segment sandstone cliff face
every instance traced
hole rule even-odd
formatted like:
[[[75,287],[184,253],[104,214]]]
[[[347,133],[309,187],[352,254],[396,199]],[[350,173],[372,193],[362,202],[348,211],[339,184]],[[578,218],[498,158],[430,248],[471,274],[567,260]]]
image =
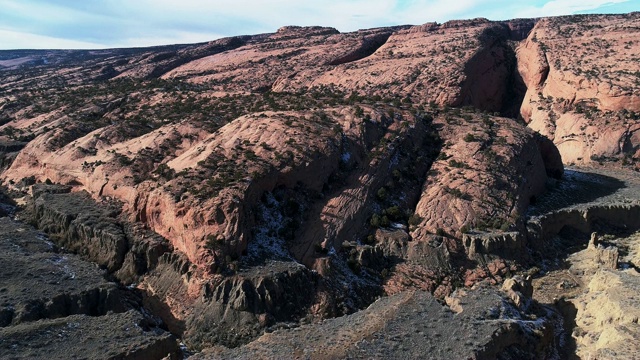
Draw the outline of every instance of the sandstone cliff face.
[[[336,65],[345,62],[353,61],[366,56],[380,47],[394,30],[390,28],[366,30],[353,33],[343,34],[332,28],[310,27],[294,27],[282,27],[277,33],[254,38],[245,45],[233,51],[212,55],[183,65],[163,75],[164,79],[184,79],[196,83],[209,83],[221,91],[264,91],[271,90],[274,84],[303,69]]]
[[[412,233],[413,239],[424,240],[429,233],[446,233],[459,237],[464,233],[475,228],[493,228],[505,230],[516,227],[516,223],[526,210],[531,198],[542,193],[547,178],[543,159],[532,132],[508,119],[468,114],[447,114],[438,118],[437,123],[443,127],[442,137],[445,144],[439,157],[432,167],[425,183],[420,201],[417,206],[416,212],[423,220]]]
[[[519,73],[527,87],[527,92],[521,108],[521,115],[531,128],[550,138],[558,147],[565,163],[583,164],[616,159],[626,165],[637,167],[639,118],[640,106],[640,95],[637,90],[640,67],[636,57],[640,36],[636,26],[640,19],[636,12],[628,15],[563,17],[544,19],[538,22],[525,41],[518,46],[517,51]]]
[[[287,27],[259,41],[253,40],[236,50],[217,54],[188,63],[164,75],[164,79],[183,79],[196,83],[208,82],[221,91],[255,91],[294,92],[312,88],[330,87],[364,96],[386,97],[458,106],[471,105],[490,111],[502,111],[510,99],[508,87],[516,65],[515,56],[506,41],[533,25],[522,22],[517,25],[490,22],[484,18],[466,21],[454,21],[443,24],[427,24],[420,26],[374,29],[342,34],[332,29]]]
[[[367,96],[399,96],[444,105],[471,105],[491,111],[500,111],[506,94],[505,85],[515,63],[510,57],[508,48],[505,43],[507,31],[503,26],[480,20],[456,24],[448,23],[441,26],[417,27],[400,30],[392,34],[385,43],[369,56],[354,62],[342,64],[335,67],[313,67],[282,78],[272,86],[275,91],[290,91],[302,88],[326,86],[335,86]]]

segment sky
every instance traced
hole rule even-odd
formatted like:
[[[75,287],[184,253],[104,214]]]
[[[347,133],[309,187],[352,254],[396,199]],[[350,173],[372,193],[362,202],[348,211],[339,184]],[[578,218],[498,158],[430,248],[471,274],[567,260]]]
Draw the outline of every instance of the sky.
[[[343,32],[375,27],[433,22],[483,17],[493,20],[591,13],[625,13],[640,10],[640,0],[532,0],[528,1],[508,0],[114,0],[0,0],[0,49],[92,49],[122,47],[130,47],[203,42],[229,36],[274,32],[283,25],[317,25],[334,27]]]

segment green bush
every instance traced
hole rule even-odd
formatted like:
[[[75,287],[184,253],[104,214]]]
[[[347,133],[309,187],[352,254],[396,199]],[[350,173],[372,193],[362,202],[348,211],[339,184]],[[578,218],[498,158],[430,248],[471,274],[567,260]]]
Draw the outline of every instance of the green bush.
[[[417,214],[413,214],[409,217],[408,222],[408,224],[411,226],[416,226],[420,224],[422,220],[422,218]]]
[[[468,133],[468,135],[467,133],[463,139],[466,142],[476,142],[480,141],[474,134]]]
[[[377,191],[377,197],[380,201],[384,201],[386,200],[388,196],[388,192],[386,188],[384,186]]]
[[[377,228],[381,226],[381,219],[379,215],[378,214],[374,214],[371,219],[370,221],[370,225],[375,228]]]

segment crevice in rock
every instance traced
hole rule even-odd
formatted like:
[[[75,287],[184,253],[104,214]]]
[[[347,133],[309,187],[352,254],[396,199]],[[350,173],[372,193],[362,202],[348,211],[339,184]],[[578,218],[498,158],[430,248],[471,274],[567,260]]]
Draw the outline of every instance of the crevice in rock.
[[[180,53],[172,52],[163,53],[156,55],[152,61],[157,62],[165,61],[173,57],[178,57],[175,59],[167,62],[158,66],[146,76],[150,79],[162,77],[165,74],[185,64],[198,59],[238,48],[246,44],[251,38],[251,36],[236,36],[216,42],[215,41],[208,45],[203,49],[197,49],[187,52]]]
[[[385,32],[372,35],[363,36],[358,47],[350,52],[336,59],[327,62],[327,65],[339,65],[361,60],[370,56],[386,43],[389,38],[393,33],[391,32]]]
[[[482,111],[497,113],[507,117],[514,117],[515,108],[518,112],[526,91],[517,75],[517,60],[515,52],[509,42],[509,29],[499,25],[485,29],[479,37],[481,44],[480,50],[465,64],[464,71],[467,77],[462,86],[459,99],[452,105],[457,106],[472,106]]]
[[[501,24],[509,29],[510,40],[516,41],[520,41],[525,40],[528,36],[530,32],[538,21],[538,19],[515,19],[510,21],[503,21],[499,23]]]
[[[518,62],[516,54],[513,47],[509,46],[505,48],[509,61],[510,74],[507,80],[507,87],[508,91],[505,92],[503,103],[500,112],[501,116],[517,119],[521,118],[520,111],[527,91],[527,87],[518,70]]]

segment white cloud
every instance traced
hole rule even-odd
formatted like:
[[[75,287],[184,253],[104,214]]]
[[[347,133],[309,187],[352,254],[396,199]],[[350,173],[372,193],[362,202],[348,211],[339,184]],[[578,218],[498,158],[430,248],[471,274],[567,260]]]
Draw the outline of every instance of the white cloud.
[[[2,39],[2,43],[1,47],[7,49],[92,49],[105,48],[105,45],[96,43],[79,41],[70,39],[65,39],[26,33],[0,29],[0,39]]]
[[[529,6],[524,8],[517,13],[516,17],[533,17],[554,16],[575,14],[580,12],[598,9],[609,5],[629,2],[629,0],[552,0],[554,1],[549,1],[540,7]]]

